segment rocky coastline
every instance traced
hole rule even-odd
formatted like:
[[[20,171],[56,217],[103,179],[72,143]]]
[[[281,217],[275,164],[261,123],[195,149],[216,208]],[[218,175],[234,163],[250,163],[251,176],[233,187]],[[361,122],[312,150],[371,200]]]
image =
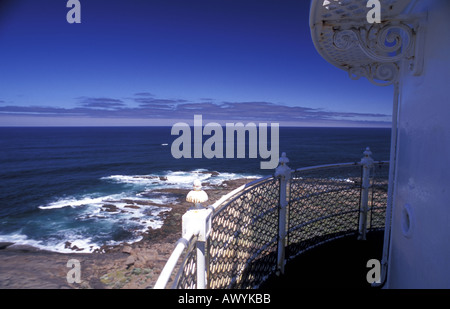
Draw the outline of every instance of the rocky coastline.
[[[74,253],[59,253],[46,251],[31,247],[10,243],[0,243],[0,289],[147,289],[153,287],[166,262],[173,250],[176,242],[181,236],[181,217],[192,205],[184,200],[189,190],[181,189],[165,189],[160,191],[177,197],[177,202],[163,206],[171,209],[164,212],[164,223],[162,227],[157,229],[151,229],[144,233],[140,241],[130,244],[126,243],[114,246],[104,246],[91,253],[78,253],[77,248],[66,242],[66,247],[72,249]],[[219,185],[215,186],[205,183],[210,189],[206,190],[209,197],[208,203],[211,204],[232,190],[255,179],[244,178],[225,181]],[[81,274],[79,283],[68,283],[67,276],[72,267],[67,262],[73,259],[79,261]],[[116,211],[107,203],[104,207],[104,211]],[[131,201],[129,207],[141,207]]]

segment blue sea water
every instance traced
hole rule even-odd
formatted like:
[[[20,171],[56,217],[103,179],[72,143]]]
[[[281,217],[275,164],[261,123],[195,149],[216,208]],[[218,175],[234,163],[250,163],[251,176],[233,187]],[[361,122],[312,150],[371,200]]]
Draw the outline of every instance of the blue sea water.
[[[68,252],[73,250],[67,247],[67,242],[85,252],[90,252],[104,244],[139,241],[141,233],[151,228],[159,228],[164,223],[160,213],[171,210],[165,205],[175,201],[174,197],[158,190],[166,188],[179,188],[189,190],[194,179],[199,178],[205,183],[216,185],[225,180],[243,177],[270,175],[274,170],[260,170],[262,158],[224,159],[175,159],[171,153],[171,144],[178,136],[171,136],[171,127],[56,127],[20,128],[0,128],[0,242],[8,241],[20,244],[26,244],[53,251]],[[290,160],[289,167],[294,168],[324,164],[359,161],[366,147],[370,146],[375,160],[389,160],[390,129],[378,128],[292,128],[280,127],[280,152],[286,152]],[[139,206],[139,201],[152,202],[153,206],[139,207],[128,207],[132,204]],[[113,211],[105,211],[104,205],[113,205]]]

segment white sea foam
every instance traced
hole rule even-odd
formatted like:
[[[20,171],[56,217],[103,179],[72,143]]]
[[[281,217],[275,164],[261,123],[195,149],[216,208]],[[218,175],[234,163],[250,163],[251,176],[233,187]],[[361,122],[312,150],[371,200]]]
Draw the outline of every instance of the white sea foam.
[[[103,180],[107,180],[119,183],[130,184],[150,187],[154,189],[159,188],[171,188],[188,189],[192,188],[193,181],[197,179],[205,183],[212,185],[221,185],[224,181],[242,178],[259,178],[263,176],[259,175],[250,175],[231,173],[225,173],[227,172],[220,173],[203,169],[199,169],[191,171],[167,171],[161,174],[137,175],[114,175],[102,178]]]
[[[5,235],[0,235],[0,242],[21,243],[23,243],[27,241],[27,236],[19,233],[18,231],[18,233],[14,233]]]
[[[146,232],[150,229],[156,229],[161,228],[164,222],[162,213],[172,210],[167,207],[160,207],[148,205],[134,205],[129,202],[128,203],[122,202],[111,203],[118,210],[113,212],[104,210],[100,207],[93,205],[88,206],[75,217],[71,223],[78,222],[78,225],[64,227],[66,222],[53,222],[54,227],[49,224],[50,230],[54,230],[53,235],[35,236],[41,240],[32,239],[21,233],[21,231],[6,235],[0,235],[0,242],[11,242],[15,244],[10,247],[13,248],[22,245],[34,247],[43,250],[65,253],[73,252],[78,253],[90,253],[104,245],[116,245],[123,242],[132,243],[142,239],[142,233]],[[119,226],[130,233],[126,240],[117,241],[111,238],[111,234],[115,225],[115,229]],[[100,235],[91,234],[96,230],[100,230]],[[57,212],[57,208],[50,208]]]
[[[75,212],[71,218],[62,218],[55,222],[51,222],[48,227],[55,230],[58,238],[47,237],[41,241],[29,239],[24,235],[18,236],[9,236],[7,241],[35,247],[46,250],[60,252],[91,252],[105,244],[112,245],[124,242],[112,240],[112,235],[118,228],[129,232],[126,242],[136,242],[142,238],[141,234],[151,229],[161,228],[164,223],[162,213],[172,209],[164,206],[177,200],[172,197],[164,195],[155,195],[150,198],[140,196],[134,192],[127,191],[119,194],[96,196],[100,194],[73,197],[75,196],[61,198],[56,201],[39,207],[42,210],[56,212],[65,207],[73,207]],[[96,230],[100,230],[104,237],[100,237],[91,234]],[[157,204],[162,206],[154,206],[149,203]],[[72,226],[66,228],[66,224]]]
[[[65,234],[65,238],[64,241],[50,241],[45,244],[40,246],[40,248],[50,251],[54,251],[62,253],[91,253],[95,250],[100,248],[101,244],[96,244],[90,237],[84,238],[80,238],[80,236],[73,235],[72,238],[69,233],[69,235]]]
[[[20,231],[7,235],[0,235],[0,240],[22,245],[27,245],[45,250],[60,252],[81,252],[88,253],[98,249],[103,245],[114,245],[124,242],[132,243],[142,239],[142,234],[151,229],[157,229],[163,226],[164,220],[163,213],[171,210],[170,204],[177,203],[179,197],[163,191],[161,189],[191,189],[194,180],[199,179],[207,190],[211,186],[221,185],[224,181],[240,178],[246,178],[261,177],[257,175],[247,175],[231,173],[220,173],[199,169],[192,171],[167,171],[160,174],[138,175],[112,175],[100,179],[106,182],[111,182],[128,185],[123,192],[115,194],[105,194],[101,192],[94,192],[90,194],[63,197],[44,205],[39,206],[44,215],[48,213],[54,221],[47,224],[46,229],[41,235],[26,236]],[[57,213],[66,207],[71,207],[71,217],[67,217],[64,213]],[[122,237],[114,239],[114,232],[125,233],[126,240]]]
[[[32,239],[18,232],[19,233],[15,233],[6,235],[0,235],[0,242],[10,242],[14,244],[8,247],[8,248],[12,249],[23,248],[23,246],[27,246],[38,249],[43,250],[64,253],[71,253],[76,252],[85,253],[89,253],[96,249],[100,247],[99,245],[91,242],[91,239],[78,239],[73,236],[69,234],[65,235],[64,241],[53,239],[45,241]],[[67,241],[71,243],[72,248],[67,246]],[[74,251],[74,248],[78,248],[78,250]]]
[[[105,199],[105,197],[101,197],[93,198],[89,196],[88,196],[77,199],[76,197],[62,198],[58,200],[47,205],[41,206],[38,207],[43,210],[48,209],[56,209],[66,207],[77,207],[81,206],[97,204],[102,203]]]

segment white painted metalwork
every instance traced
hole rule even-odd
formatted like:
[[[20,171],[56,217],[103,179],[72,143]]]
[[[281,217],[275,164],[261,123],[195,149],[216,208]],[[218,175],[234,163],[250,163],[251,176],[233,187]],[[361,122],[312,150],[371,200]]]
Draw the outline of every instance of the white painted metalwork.
[[[279,220],[278,225],[279,225],[278,232],[278,244],[277,267],[277,274],[284,274],[285,260],[286,234],[286,226],[287,222],[286,217],[286,212],[288,204],[289,198],[288,196],[290,180],[292,171],[287,164],[289,160],[284,152],[283,153],[279,160],[279,166],[276,168],[274,177],[280,177],[280,200],[278,220]]]
[[[450,77],[450,25],[449,21],[450,11],[450,0],[417,0],[414,7],[407,17],[424,15],[428,18],[415,34],[425,41],[416,40],[416,49],[423,49],[423,73],[419,76],[411,75],[406,64],[401,71],[399,79],[398,122],[398,140],[395,150],[395,176],[393,184],[392,209],[390,236],[385,244],[388,248],[387,271],[384,288],[402,289],[411,288],[450,288],[450,248],[449,244],[450,226],[450,210],[449,206],[450,194],[450,124],[449,120],[450,110],[448,88]]]
[[[389,257],[389,247],[391,231],[392,217],[393,199],[393,195],[395,179],[395,171],[397,160],[396,156],[396,152],[398,137],[398,127],[397,125],[398,121],[399,99],[399,84],[395,82],[394,87],[393,112],[392,119],[391,140],[390,155],[389,178],[387,200],[386,210],[385,229],[383,247],[383,254],[382,254],[380,283],[373,282],[373,286],[375,287],[383,285],[385,283],[387,275],[387,268]]]
[[[359,234],[358,239],[362,240],[366,240],[367,225],[367,221],[369,194],[369,190],[371,186],[370,179],[370,172],[373,167],[374,161],[371,156],[372,154],[369,147],[367,147],[363,157],[360,162],[363,168],[362,184],[361,186],[362,190],[361,195],[360,218],[359,221]]]
[[[203,203],[207,201],[208,200],[208,196],[206,192],[202,190],[202,188],[200,180],[196,179],[194,182],[192,191],[190,191],[186,197],[186,201],[192,203],[194,203],[196,209],[200,209],[202,208],[201,203]]]
[[[366,207],[364,213],[364,235],[366,229],[376,230],[384,227],[384,217],[387,185],[386,174],[386,162],[373,162],[368,149],[360,163],[333,164],[292,170],[286,165],[289,161],[284,152],[280,158],[280,163],[273,176],[268,176],[246,184],[229,193],[207,208],[189,210],[182,218],[182,237],[165,267],[155,288],[164,288],[184,251],[185,257],[174,282],[173,288],[246,288],[257,287],[273,273],[283,273],[286,261],[314,247],[339,238],[356,234],[361,231],[358,218],[363,210],[361,201],[367,204],[367,199],[362,198],[362,184],[369,182],[361,178],[362,174],[367,178],[373,178],[375,173],[361,173],[362,166],[377,166],[378,178],[376,182],[372,179],[370,207]],[[370,211],[370,220],[366,220]]]
[[[364,18],[364,0],[312,0],[310,22],[313,41],[321,56],[335,66],[347,71],[351,78],[357,79],[364,76],[377,85],[394,85],[394,103],[393,108],[389,180],[381,274],[381,282],[375,285],[391,288],[450,287],[448,262],[450,255],[448,244],[448,186],[449,165],[441,162],[442,153],[448,154],[449,137],[448,78],[450,70],[449,51],[450,46],[448,17],[450,13],[450,3],[445,0],[417,0],[379,1],[383,10],[380,24],[369,24]],[[420,230],[413,227],[420,226]]]
[[[367,1],[359,0],[342,0],[338,1],[332,0],[313,0],[311,5],[310,22],[312,39],[316,48],[323,58],[335,66],[348,72],[351,79],[358,79],[363,76],[376,85],[383,86],[390,85],[398,81],[401,61],[407,61],[409,67],[416,75],[421,74],[422,55],[415,45],[417,38],[418,29],[424,16],[404,16],[413,1],[409,0],[380,0],[382,19],[380,23],[369,23],[366,18],[367,10],[366,5]]]
[[[194,181],[193,190],[188,193],[186,199],[189,202],[194,203],[195,207],[184,214],[182,218],[182,235],[197,235],[198,238],[196,242],[197,266],[197,289],[204,289],[206,286],[206,271],[205,248],[205,243],[210,231],[211,223],[211,216],[212,210],[203,208],[201,204],[208,200],[208,196],[206,192],[202,190],[201,182],[198,179]]]
[[[186,235],[179,239],[171,255],[165,265],[155,284],[154,289],[164,289],[166,286],[178,261],[182,254],[185,248],[187,248],[194,235],[192,234]]]
[[[205,247],[205,243],[209,234],[211,225],[211,217],[212,209],[194,209],[186,211],[182,218],[182,231],[183,235],[195,234],[198,238],[196,242],[197,266],[197,289],[204,289],[206,286],[206,274]]]

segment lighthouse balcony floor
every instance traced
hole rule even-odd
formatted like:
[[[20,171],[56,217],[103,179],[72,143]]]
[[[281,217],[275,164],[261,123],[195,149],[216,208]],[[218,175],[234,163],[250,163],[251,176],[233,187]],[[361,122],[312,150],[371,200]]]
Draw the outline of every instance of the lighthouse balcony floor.
[[[285,266],[284,274],[273,274],[259,287],[263,289],[287,289],[310,288],[353,288],[370,289],[381,288],[372,286],[368,280],[368,276],[371,280],[376,274],[374,267],[370,263],[368,267],[368,261],[374,259],[381,261],[383,245],[383,241],[384,231],[378,231],[368,232],[366,240],[358,240],[355,235],[346,236],[326,243],[311,249],[288,261]]]

